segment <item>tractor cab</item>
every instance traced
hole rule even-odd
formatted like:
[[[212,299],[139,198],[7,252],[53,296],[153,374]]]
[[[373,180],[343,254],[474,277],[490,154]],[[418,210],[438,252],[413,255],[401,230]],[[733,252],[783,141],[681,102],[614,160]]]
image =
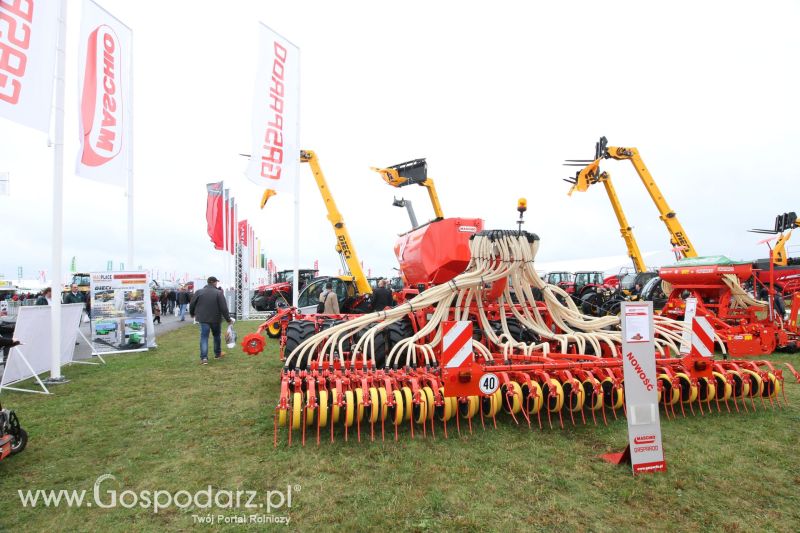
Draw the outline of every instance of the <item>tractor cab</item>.
[[[574,289],[574,274],[570,272],[550,272],[546,275],[545,280],[548,284],[555,285],[563,289],[570,294]]]
[[[595,292],[599,289],[604,287],[604,277],[602,272],[598,271],[584,271],[580,272],[576,272],[574,282],[574,290],[573,294],[579,298],[589,291],[593,291]]]
[[[305,287],[298,297],[298,310],[300,314],[315,314],[320,297],[324,290],[326,283],[331,282],[333,286],[332,290],[336,293],[341,314],[358,313],[368,312],[370,307],[369,302],[365,296],[358,294],[353,276],[340,276],[338,277],[321,277],[314,280]]]

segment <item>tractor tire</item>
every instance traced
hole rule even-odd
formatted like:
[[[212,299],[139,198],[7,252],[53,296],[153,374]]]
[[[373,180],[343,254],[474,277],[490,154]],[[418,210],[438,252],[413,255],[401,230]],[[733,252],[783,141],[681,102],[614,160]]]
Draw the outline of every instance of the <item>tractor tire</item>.
[[[508,329],[511,336],[515,341],[528,343],[539,342],[539,337],[533,332],[522,326],[516,318],[506,318]],[[502,322],[498,320],[490,320],[489,322],[495,335],[499,337],[502,332]]]
[[[284,355],[287,359],[302,342],[315,334],[315,325],[313,321],[295,320],[289,322],[286,329],[286,342],[283,348]],[[296,359],[292,360],[287,368],[291,370],[298,369],[305,370],[307,365],[305,358],[299,365]]]
[[[414,333],[412,325],[409,319],[406,318],[398,322],[391,324],[386,330],[386,335],[387,341],[385,354],[390,353],[394,346],[403,339],[411,337]]]
[[[320,331],[326,330],[334,326],[345,322],[345,320],[327,319],[322,322],[320,326]],[[351,351],[352,341],[352,337],[344,341],[343,346],[343,350],[348,353]],[[335,349],[335,353],[339,354],[338,343]]]
[[[621,312],[621,306],[622,300],[613,300],[606,303],[603,307],[606,316],[618,316]]]
[[[581,300],[579,308],[584,315],[593,316],[602,316],[602,296],[596,292],[586,292],[581,296]]]
[[[375,334],[374,345],[374,355],[376,368],[384,368],[387,354],[387,339],[386,330],[382,330]],[[375,324],[372,324],[358,331],[354,336],[354,344],[358,342]]]
[[[26,446],[28,441],[28,437],[27,432],[23,429],[19,427],[18,433],[12,441],[11,446],[10,453],[11,455],[19,453],[24,450]]]

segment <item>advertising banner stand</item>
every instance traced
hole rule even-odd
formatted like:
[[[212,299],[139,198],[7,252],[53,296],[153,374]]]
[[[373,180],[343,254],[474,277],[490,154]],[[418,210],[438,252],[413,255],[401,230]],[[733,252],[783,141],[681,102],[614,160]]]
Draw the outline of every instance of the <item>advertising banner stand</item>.
[[[24,306],[19,309],[14,335],[22,344],[12,348],[0,379],[0,391],[5,389],[23,392],[51,394],[44,383],[38,375],[51,370],[51,333],[50,322],[52,313],[49,306]],[[61,305],[60,331],[64,334],[57,341],[59,365],[63,366],[72,363],[76,339],[79,333],[80,320],[84,307],[82,303]],[[9,386],[29,379],[34,377],[41,390],[13,387]]]
[[[100,354],[127,353],[145,351],[154,344],[152,336],[152,315],[149,282],[147,272],[104,272],[91,274],[90,290],[91,310],[90,331],[92,354],[101,358]]]
[[[624,391],[628,429],[628,445],[622,453],[608,454],[601,456],[606,460],[615,464],[630,463],[634,474],[666,471],[661,435],[657,385],[652,302],[622,302],[622,351],[624,378]]]

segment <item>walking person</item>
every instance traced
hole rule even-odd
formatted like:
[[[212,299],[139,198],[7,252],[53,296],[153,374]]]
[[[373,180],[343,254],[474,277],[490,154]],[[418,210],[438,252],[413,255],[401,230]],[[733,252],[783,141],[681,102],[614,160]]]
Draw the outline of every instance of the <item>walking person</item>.
[[[175,290],[171,289],[170,289],[168,293],[168,302],[169,308],[168,313],[173,316],[176,305],[177,297]]]
[[[223,318],[229,323],[234,323],[235,319],[231,318],[228,309],[227,304],[222,291],[217,288],[218,278],[210,276],[205,287],[195,292],[191,300],[189,311],[191,317],[196,319],[200,326],[200,360],[202,365],[208,365],[208,342],[209,332],[213,335],[213,348],[215,360],[221,358],[224,354],[221,350],[221,322]]]
[[[163,289],[160,296],[161,314],[164,315],[168,314],[169,306],[168,289]]]
[[[176,301],[178,306],[180,321],[185,321],[185,317],[187,306],[191,300],[191,295],[187,290],[185,286],[181,286],[178,292],[176,297]]]
[[[155,291],[151,289],[151,306],[154,326],[156,323],[161,324],[161,310],[159,304],[159,299]]]

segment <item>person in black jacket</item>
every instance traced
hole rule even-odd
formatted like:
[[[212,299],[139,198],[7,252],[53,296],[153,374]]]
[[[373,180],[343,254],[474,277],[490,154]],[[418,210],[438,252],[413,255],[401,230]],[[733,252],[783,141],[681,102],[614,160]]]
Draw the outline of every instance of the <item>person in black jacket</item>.
[[[181,286],[178,292],[176,297],[176,301],[178,306],[180,321],[185,321],[185,316],[187,307],[191,300],[191,295],[187,290],[185,286]]]
[[[394,307],[394,302],[392,292],[386,288],[387,280],[381,278],[378,282],[378,287],[374,289],[372,297],[373,299],[373,311],[381,311],[388,307]]]
[[[230,324],[236,321],[230,317],[227,305],[222,291],[217,289],[216,285],[218,281],[217,277],[212,276],[207,279],[208,284],[202,289],[195,292],[190,303],[190,316],[196,319],[200,324],[200,354],[201,364],[208,365],[208,341],[209,331],[213,335],[215,359],[219,359],[224,355],[221,349],[221,322],[223,318]]]

